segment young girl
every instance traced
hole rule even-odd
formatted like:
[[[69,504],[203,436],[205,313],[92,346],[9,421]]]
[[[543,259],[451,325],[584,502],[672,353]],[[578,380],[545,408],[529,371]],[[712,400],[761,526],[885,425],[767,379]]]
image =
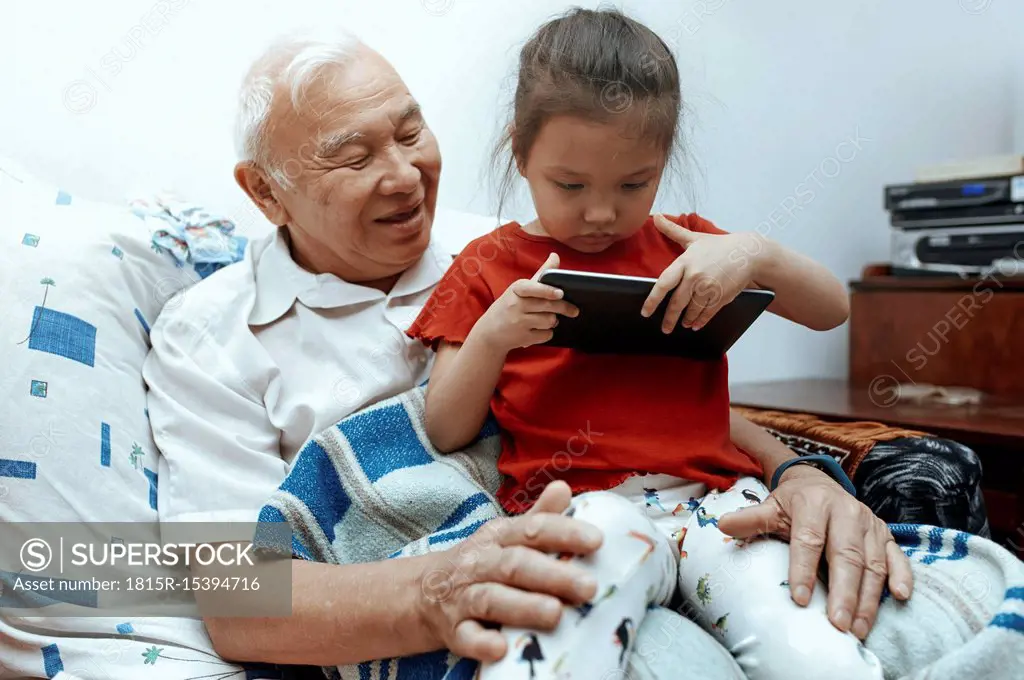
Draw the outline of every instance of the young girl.
[[[695,214],[670,218],[650,213],[661,178],[677,140],[681,98],[676,63],[666,45],[647,28],[615,11],[575,10],[543,26],[522,51],[509,141],[512,167],[529,183],[538,218],[524,225],[512,222],[466,247],[408,333],[437,349],[426,404],[427,434],[438,449],[451,452],[475,439],[491,409],[501,427],[503,447],[498,467],[506,476],[498,498],[510,513],[523,512],[552,478],[567,481],[575,493],[571,513],[602,528],[606,539],[597,553],[586,561],[598,582],[598,595],[584,607],[567,609],[553,633],[505,629],[509,651],[501,662],[483,667],[484,678],[612,678],[624,668],[636,631],[649,604],[669,602],[678,586],[692,614],[725,644],[751,678],[882,678],[878,662],[851,634],[839,632],[826,618],[824,587],[817,587],[809,607],[794,605],[787,590],[788,548],[780,540],[734,541],[716,529],[719,515],[766,498],[761,465],[731,443],[726,361],[697,361],[680,358],[592,355],[545,345],[560,317],[578,314],[557,289],[538,283],[539,273],[553,267],[660,279],[640,313],[650,316],[667,297],[662,326],[667,333],[678,323],[697,329],[747,286],[775,290],[772,312],[813,328],[831,328],[846,320],[847,305],[844,287],[821,266],[754,235],[729,235]]]

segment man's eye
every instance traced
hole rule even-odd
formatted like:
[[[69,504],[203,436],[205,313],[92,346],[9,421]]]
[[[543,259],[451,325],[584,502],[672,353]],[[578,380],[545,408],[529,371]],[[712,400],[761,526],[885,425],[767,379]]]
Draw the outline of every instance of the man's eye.
[[[407,145],[412,145],[418,142],[421,134],[422,129],[418,129],[413,132],[404,136],[399,140],[402,144]]]
[[[569,183],[555,182],[555,184],[564,190],[569,191],[578,191],[583,189],[584,185],[579,183]]]
[[[622,185],[622,188],[627,191],[635,191],[640,190],[648,186],[649,181],[643,181],[645,182],[631,183],[626,183]]]
[[[370,156],[364,156],[357,158],[353,159],[344,163],[344,167],[355,170],[361,170],[365,168],[368,164],[370,160]]]

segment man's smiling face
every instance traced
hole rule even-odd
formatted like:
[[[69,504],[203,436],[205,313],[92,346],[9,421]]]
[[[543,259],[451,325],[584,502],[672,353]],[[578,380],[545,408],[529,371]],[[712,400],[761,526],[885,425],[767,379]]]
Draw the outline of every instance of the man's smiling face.
[[[344,279],[355,282],[371,282],[395,276],[417,261],[429,243],[441,166],[440,149],[408,88],[391,65],[376,52],[361,46],[348,64],[323,68],[320,78],[300,93],[298,111],[291,108],[291,93],[283,90],[275,99],[269,132],[270,153],[280,171],[287,177],[289,186],[276,187],[274,192],[285,210],[295,258],[307,268],[345,274]]]

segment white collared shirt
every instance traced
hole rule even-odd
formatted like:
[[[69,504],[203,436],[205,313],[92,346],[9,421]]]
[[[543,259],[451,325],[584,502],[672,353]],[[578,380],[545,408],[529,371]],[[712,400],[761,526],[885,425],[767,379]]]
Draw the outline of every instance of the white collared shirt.
[[[152,347],[142,373],[149,388],[148,407],[154,437],[161,454],[158,481],[158,508],[161,521],[254,521],[264,503],[285,478],[296,454],[309,439],[357,410],[426,381],[433,353],[405,334],[452,260],[433,242],[421,259],[401,276],[390,293],[344,281],[331,274],[312,275],[293,262],[283,235],[276,233],[252,246],[243,261],[220,271],[168,302],[152,330]]]

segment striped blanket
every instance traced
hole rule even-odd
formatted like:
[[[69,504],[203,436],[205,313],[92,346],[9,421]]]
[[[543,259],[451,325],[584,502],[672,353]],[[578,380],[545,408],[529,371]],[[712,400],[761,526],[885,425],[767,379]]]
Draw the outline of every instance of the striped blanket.
[[[494,495],[501,480],[496,465],[500,446],[497,427],[490,421],[476,441],[462,451],[445,455],[432,448],[423,428],[424,388],[417,388],[352,415],[309,442],[296,459],[288,477],[261,512],[260,522],[289,522],[293,531],[293,552],[300,558],[332,564],[350,564],[424,554],[452,547],[502,511]],[[402,680],[469,680],[475,674],[476,664],[441,651],[397,660],[376,661],[353,667],[324,670],[328,677],[359,680],[396,678]]]
[[[296,459],[288,477],[261,512],[261,522],[289,522],[293,532],[293,552],[299,558],[333,564],[350,564],[417,555],[449,549],[502,511],[494,496],[501,479],[495,465],[500,448],[497,428],[489,421],[476,441],[461,452],[442,455],[431,446],[423,429],[424,390],[421,386],[352,415],[309,442]],[[904,606],[884,607],[868,645],[892,672],[886,677],[904,677],[928,664],[935,677],[958,677],[962,672],[988,678],[1011,678],[1024,665],[1024,568],[1010,553],[990,541],[960,532],[919,525],[892,525],[893,533],[915,566],[915,597]],[[477,664],[442,651],[399,659],[379,660],[348,667],[324,669],[327,677],[345,680],[470,680]],[[1014,669],[1009,675],[991,674],[994,669]]]

